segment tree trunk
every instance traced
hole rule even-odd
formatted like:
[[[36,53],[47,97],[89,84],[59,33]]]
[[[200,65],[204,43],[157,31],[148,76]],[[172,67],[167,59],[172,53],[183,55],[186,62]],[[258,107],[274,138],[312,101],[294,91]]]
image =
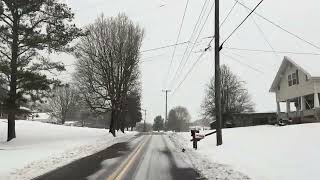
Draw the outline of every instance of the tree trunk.
[[[15,138],[16,138],[15,125],[15,114],[10,112],[8,116],[8,126],[7,141],[9,141]]]
[[[113,126],[115,130],[119,130],[119,116],[117,108],[115,111],[114,109],[113,116],[114,122],[114,126]]]
[[[65,117],[62,117],[61,122],[62,125],[65,124]]]
[[[85,127],[85,121],[83,117],[82,118],[81,122],[82,120],[82,127]]]
[[[11,73],[10,84],[10,88],[8,100],[8,128],[8,134],[7,141],[9,141],[16,137],[15,128],[15,118],[16,110],[18,109],[16,103],[16,97],[17,91],[16,93],[17,87],[17,65],[19,46],[18,42],[19,34],[18,35],[19,25],[18,16],[16,13],[13,15],[13,19],[12,36],[11,55],[11,59],[12,58],[10,63]]]
[[[110,121],[109,132],[112,133],[112,134],[115,138],[116,134],[115,130],[114,125],[115,127],[114,120],[115,120],[114,117],[115,119],[114,115],[115,117],[114,108],[112,108],[111,113],[111,120]]]
[[[125,117],[123,111],[120,115],[121,125],[120,124],[120,129],[122,132],[123,134],[125,130]]]

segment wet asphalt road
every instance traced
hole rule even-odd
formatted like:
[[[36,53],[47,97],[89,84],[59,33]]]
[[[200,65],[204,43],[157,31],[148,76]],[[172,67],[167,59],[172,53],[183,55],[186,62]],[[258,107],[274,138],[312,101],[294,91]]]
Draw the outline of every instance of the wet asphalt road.
[[[126,142],[116,144],[104,150],[92,155],[73,162],[67,165],[62,167],[34,179],[37,180],[106,180],[121,179],[128,180],[187,180],[202,179],[198,173],[194,170],[189,162],[182,159],[181,156],[181,150],[176,148],[167,135],[160,133],[154,133],[152,134],[140,134]]]

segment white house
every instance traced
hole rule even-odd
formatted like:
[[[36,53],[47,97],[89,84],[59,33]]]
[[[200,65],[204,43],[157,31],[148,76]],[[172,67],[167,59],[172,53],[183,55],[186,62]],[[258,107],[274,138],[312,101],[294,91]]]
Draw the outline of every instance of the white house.
[[[317,108],[320,108],[319,100],[320,86],[320,57],[316,56],[312,58],[302,58],[300,59],[296,58],[292,59],[285,56],[279,69],[269,91],[275,93],[276,97],[278,119],[279,118],[291,119],[298,122],[312,122],[317,121]],[[281,102],[286,104],[286,110],[284,111],[280,107]]]

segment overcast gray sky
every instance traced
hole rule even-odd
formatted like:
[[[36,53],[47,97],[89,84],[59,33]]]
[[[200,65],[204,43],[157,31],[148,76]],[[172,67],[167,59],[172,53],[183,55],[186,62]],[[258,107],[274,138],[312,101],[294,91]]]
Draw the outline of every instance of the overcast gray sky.
[[[106,17],[115,16],[119,13],[124,12],[135,22],[140,24],[145,30],[145,38],[143,42],[142,50],[159,47],[175,43],[177,36],[185,5],[187,0],[70,0],[66,0],[75,13],[76,24],[82,27],[93,22],[102,12]],[[293,56],[289,54],[258,53],[234,50],[224,48],[221,52],[221,63],[226,64],[245,82],[255,104],[257,112],[276,111],[275,95],[268,92],[271,84],[284,55]],[[320,2],[316,0],[306,0],[302,1],[294,0],[265,0],[256,11],[273,21],[307,40],[320,45],[319,27],[320,12]],[[224,46],[227,47],[272,50],[266,41],[266,38],[275,50],[284,51],[307,52],[319,52],[319,50],[301,41],[267,22],[256,15],[252,15],[228,41]],[[173,47],[161,50],[148,52],[141,54],[143,60],[149,61],[141,64],[143,92],[143,107],[148,110],[148,121],[152,122],[154,117],[159,114],[164,115],[165,105],[165,97],[162,91],[165,87],[168,69],[171,59]],[[169,94],[169,109],[178,105],[187,107],[194,121],[200,117],[200,106],[204,96],[206,85],[214,73],[214,55],[213,51],[207,51],[195,68],[175,94]],[[192,31],[205,0],[190,0],[180,38],[180,42],[189,40]],[[237,5],[221,29],[221,40],[224,40],[249,12],[241,6]],[[192,53],[178,80],[173,81],[169,89],[174,89],[201,53]],[[170,71],[169,79],[171,79],[181,59],[186,46],[178,46]],[[200,37],[206,37],[214,34],[214,11],[212,11]],[[235,0],[220,0],[221,12],[221,21],[233,5]],[[58,56],[53,56],[56,60],[60,60],[67,64],[72,64],[75,60],[72,56],[63,54]],[[70,75],[74,70],[72,66],[67,66],[67,72],[59,76],[65,82],[71,80]],[[208,39],[203,39],[200,44],[193,50],[196,52],[206,47]],[[260,0],[240,0],[250,7],[254,7]],[[237,61],[228,58],[227,56],[236,57]],[[258,24],[262,31],[257,28],[254,21]],[[300,58],[307,58],[307,56],[300,56]],[[209,0],[211,5],[214,0]]]

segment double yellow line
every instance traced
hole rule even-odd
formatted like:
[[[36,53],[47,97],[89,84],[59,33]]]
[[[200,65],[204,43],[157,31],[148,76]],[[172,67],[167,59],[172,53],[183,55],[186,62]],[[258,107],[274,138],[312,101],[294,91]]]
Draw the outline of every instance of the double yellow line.
[[[129,169],[145,144],[148,142],[151,137],[152,136],[146,136],[148,137],[144,137],[144,138],[136,148],[131,152],[127,158],[119,167],[111,176],[106,179],[108,180],[118,180],[122,179],[122,178]]]

